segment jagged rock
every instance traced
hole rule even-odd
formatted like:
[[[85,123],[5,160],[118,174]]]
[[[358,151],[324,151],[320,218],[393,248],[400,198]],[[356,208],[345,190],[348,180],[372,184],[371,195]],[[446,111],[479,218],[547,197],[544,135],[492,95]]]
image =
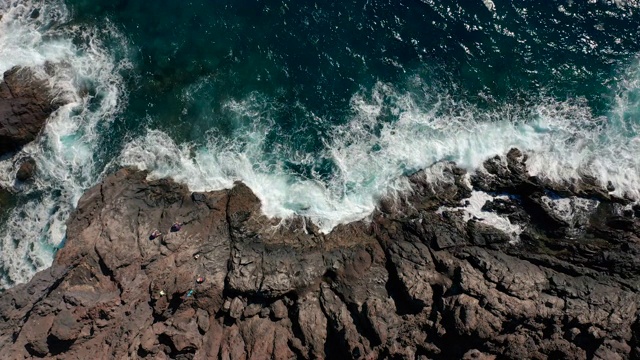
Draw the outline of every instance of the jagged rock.
[[[288,310],[283,301],[281,300],[276,300],[271,306],[272,313],[274,318],[278,320],[286,318],[288,315]]]
[[[310,358],[322,358],[326,354],[324,350],[328,335],[327,326],[327,319],[321,307],[317,290],[316,292],[308,292],[300,297],[297,307],[298,313],[297,317],[299,326],[302,333],[302,340],[307,346],[307,352]]]
[[[244,308],[244,304],[242,300],[238,296],[231,301],[231,303],[229,309],[229,316],[230,316],[235,319],[239,319],[243,312]]]
[[[205,310],[201,309],[197,309],[197,320],[198,328],[201,332],[205,333],[208,331],[210,322],[209,315]]]
[[[0,156],[18,150],[23,146],[36,138],[44,126],[48,116],[63,104],[51,95],[51,90],[46,82],[36,78],[30,69],[16,67],[4,73],[4,79],[0,86]]]
[[[34,355],[40,357],[49,354],[48,333],[54,321],[54,315],[49,314],[45,316],[38,316],[38,318],[33,320],[27,321],[24,325],[29,331],[24,336],[24,347],[27,352],[25,355]],[[14,349],[10,349],[10,353],[21,353]]]
[[[257,304],[249,304],[245,309],[243,315],[246,318],[252,317],[258,315],[263,309],[261,305]]]
[[[52,327],[50,330],[50,336],[52,336],[56,339],[60,341],[72,341],[76,340],[82,329],[81,324],[77,320],[73,313],[68,310],[63,310],[57,314]]]
[[[429,172],[420,172],[407,178],[414,191],[386,201],[368,220],[339,226],[325,235],[305,219],[273,220],[261,214],[259,199],[240,182],[231,190],[190,194],[186,187],[169,180],[148,181],[145,172],[124,168],[85,193],[67,224],[67,244],[57,255],[51,268],[37,274],[29,283],[15,286],[0,295],[0,346],[3,357],[92,358],[98,353],[110,358],[205,359],[213,358],[336,359],[362,358],[441,359],[585,359],[630,359],[640,355],[640,221],[635,207],[629,212],[615,199],[600,195],[593,180],[590,188],[553,184],[529,176],[523,152],[512,150],[506,156],[488,160],[485,171],[471,177],[473,188],[468,185],[466,172],[449,163],[437,164],[438,179],[430,178]],[[474,189],[510,194],[484,203],[483,213],[500,216],[523,229],[517,239],[479,217],[465,216],[465,201]],[[166,235],[150,241],[149,232],[157,228]],[[168,231],[175,220],[184,224],[179,232]],[[207,281],[195,282],[200,275]]]
[[[513,148],[509,151],[506,157],[496,156],[485,161],[481,170],[471,176],[471,180],[474,186],[484,191],[494,191],[501,192],[507,190],[516,190],[519,195],[526,196],[539,189],[537,185],[537,179],[530,177],[525,164],[527,157],[518,149]]]
[[[468,352],[464,354],[462,360],[495,360],[496,356],[494,355],[488,355],[483,353],[476,349],[473,349],[468,351]]]
[[[20,165],[16,174],[16,179],[19,181],[24,182],[32,179],[35,173],[36,169],[36,163],[34,159],[29,157],[23,161]]]

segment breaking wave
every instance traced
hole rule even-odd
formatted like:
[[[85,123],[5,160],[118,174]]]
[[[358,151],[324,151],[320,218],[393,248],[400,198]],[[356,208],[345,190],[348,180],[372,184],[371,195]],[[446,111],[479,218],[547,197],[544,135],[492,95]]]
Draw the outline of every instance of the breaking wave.
[[[100,141],[108,132],[109,125],[126,102],[120,70],[129,66],[125,61],[117,62],[100,39],[109,38],[118,39],[119,35],[110,24],[100,28],[83,27],[67,24],[71,16],[61,1],[11,1],[0,2],[0,73],[17,66],[30,67],[40,79],[47,79],[56,96],[67,103],[51,116],[40,138],[9,159],[0,162],[0,187],[19,190],[18,203],[8,214],[8,219],[0,228],[0,288],[29,280],[34,273],[50,265],[56,249],[64,240],[66,227],[65,223],[83,192],[98,180],[103,169],[95,163]],[[36,161],[38,168],[33,184],[14,183],[18,159],[31,155]]]
[[[407,188],[400,176],[424,169],[442,161],[453,161],[472,172],[489,157],[504,154],[514,146],[529,152],[528,166],[533,174],[557,181],[578,178],[586,174],[595,176],[605,184],[610,181],[615,187],[617,195],[640,199],[640,159],[636,156],[640,151],[638,89],[638,71],[631,71],[618,89],[616,105],[607,116],[594,116],[586,101],[580,98],[560,101],[545,97],[533,99],[524,105],[505,105],[494,110],[483,109],[455,98],[434,87],[422,93],[400,91],[391,84],[378,83],[369,91],[355,93],[350,102],[351,114],[346,124],[335,127],[322,152],[314,155],[289,153],[285,150],[267,149],[265,140],[271,123],[268,99],[255,95],[225,104],[247,125],[238,127],[232,136],[223,138],[211,134],[206,145],[176,144],[168,134],[154,129],[126,145],[120,160],[121,164],[149,170],[154,178],[171,177],[198,191],[228,188],[237,180],[245,182],[261,199],[264,212],[269,216],[286,217],[296,214],[308,217],[327,232],[339,224],[363,218],[372,212],[381,196],[394,194]],[[312,172],[306,177],[288,171],[290,162],[305,166],[329,161],[335,166],[330,177]]]

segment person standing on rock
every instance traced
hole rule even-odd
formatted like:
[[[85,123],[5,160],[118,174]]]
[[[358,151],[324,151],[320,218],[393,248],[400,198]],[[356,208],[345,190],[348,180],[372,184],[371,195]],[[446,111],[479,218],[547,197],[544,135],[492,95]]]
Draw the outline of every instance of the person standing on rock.
[[[149,239],[152,240],[156,239],[157,238],[163,234],[156,229],[154,229],[152,233],[150,235]]]
[[[180,230],[181,230],[181,228],[183,224],[184,223],[182,223],[177,222],[172,225],[171,230],[172,232],[176,232]]]

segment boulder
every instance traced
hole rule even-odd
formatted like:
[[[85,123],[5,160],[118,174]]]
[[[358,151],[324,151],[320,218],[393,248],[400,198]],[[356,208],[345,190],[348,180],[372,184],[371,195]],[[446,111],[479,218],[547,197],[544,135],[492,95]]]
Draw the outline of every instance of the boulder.
[[[0,156],[17,151],[28,143],[36,139],[43,128],[49,116],[63,104],[53,96],[47,82],[36,77],[31,69],[16,67],[6,71],[3,75],[3,81],[0,85]]]
[[[26,158],[28,159],[23,160],[16,174],[16,179],[19,181],[24,182],[28,181],[32,179],[36,171],[36,163],[34,159],[30,157]]]

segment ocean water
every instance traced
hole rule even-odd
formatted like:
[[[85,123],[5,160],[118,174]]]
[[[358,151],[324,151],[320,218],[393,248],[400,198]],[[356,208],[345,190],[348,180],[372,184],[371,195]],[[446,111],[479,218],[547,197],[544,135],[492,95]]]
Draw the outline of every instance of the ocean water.
[[[17,65],[32,67],[68,104],[53,114],[41,137],[14,157],[0,160],[0,185],[15,193],[0,212],[0,289],[22,282],[50,264],[57,248],[64,244],[65,223],[83,191],[120,166],[136,166],[150,171],[151,178],[171,177],[197,191],[228,188],[238,179],[248,184],[262,201],[265,214],[284,218],[297,214],[306,216],[327,232],[338,224],[367,217],[380,197],[406,190],[402,176],[424,168],[437,181],[439,161],[452,160],[472,172],[487,158],[516,146],[530,153],[529,166],[537,175],[558,180],[589,174],[613,183],[619,195],[640,199],[640,1],[507,1],[357,0],[352,2],[176,0],[0,0],[0,72]],[[27,154],[35,157],[40,169],[33,184],[15,184],[16,161]]]

